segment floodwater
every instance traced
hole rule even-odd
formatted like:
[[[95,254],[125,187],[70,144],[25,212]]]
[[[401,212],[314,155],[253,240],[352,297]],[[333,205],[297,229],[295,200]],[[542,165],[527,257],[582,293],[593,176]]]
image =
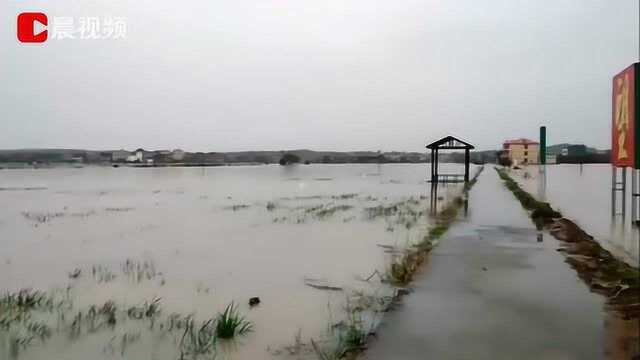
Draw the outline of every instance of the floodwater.
[[[509,360],[513,359],[534,360],[635,359],[640,353],[638,319],[629,321],[605,311],[605,298],[591,292],[557,250],[561,244],[546,232],[540,233],[534,227],[527,213],[511,193],[504,186],[493,169],[486,169],[469,195],[469,210],[465,219],[450,229],[430,255],[430,259],[412,284],[414,291],[398,309],[384,318],[377,337],[366,352],[366,360],[466,359]]]
[[[173,330],[173,321],[191,314],[199,321],[213,317],[233,300],[242,314],[253,323],[253,331],[219,348],[218,358],[245,359],[268,359],[297,355],[290,347],[297,337],[320,339],[334,323],[345,317],[344,307],[349,293],[374,294],[380,298],[391,290],[379,281],[363,281],[377,270],[384,274],[390,256],[381,245],[403,247],[422,238],[428,223],[429,189],[425,180],[427,165],[373,165],[317,165],[193,168],[104,168],[16,170],[0,170],[0,290],[2,294],[28,288],[51,292],[62,305],[35,320],[48,326],[49,334],[40,338],[17,326],[0,327],[0,359],[178,359],[184,331]],[[118,310],[115,326],[87,323],[86,316],[92,305],[100,308],[110,300]],[[413,216],[394,212],[375,215],[369,210],[395,204],[414,209]],[[124,309],[149,309],[150,304],[158,304],[160,311],[140,320]],[[443,203],[460,191],[459,185],[442,188],[437,195]],[[256,295],[262,302],[251,309],[247,301]],[[305,283],[344,289],[337,291],[311,287]],[[76,313],[85,313],[85,320],[78,320]]]
[[[618,214],[612,217],[611,182],[611,166],[607,164],[588,164],[584,165],[568,164],[546,165],[546,175],[536,166],[529,166],[519,170],[511,170],[515,177],[533,195],[544,201],[548,201],[555,208],[561,211],[564,216],[575,222],[596,239],[605,248],[637,268],[640,260],[640,236],[639,229],[631,224],[631,174],[627,173],[627,198],[625,216]],[[621,198],[618,194],[617,212],[621,214]]]

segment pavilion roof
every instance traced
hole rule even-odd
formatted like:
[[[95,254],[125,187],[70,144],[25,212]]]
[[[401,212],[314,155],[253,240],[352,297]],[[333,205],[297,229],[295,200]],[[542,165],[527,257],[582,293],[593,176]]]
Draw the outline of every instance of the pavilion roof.
[[[426,146],[426,148],[431,149],[475,149],[475,147],[469,143],[459,139],[453,136],[447,136],[443,138],[431,143]]]

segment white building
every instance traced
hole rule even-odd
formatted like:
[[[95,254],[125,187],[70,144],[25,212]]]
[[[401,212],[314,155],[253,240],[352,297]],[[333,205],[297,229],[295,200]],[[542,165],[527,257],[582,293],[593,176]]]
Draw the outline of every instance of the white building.
[[[136,161],[141,163],[144,162],[145,158],[144,159],[145,150],[141,148],[140,148],[135,151],[135,153]]]

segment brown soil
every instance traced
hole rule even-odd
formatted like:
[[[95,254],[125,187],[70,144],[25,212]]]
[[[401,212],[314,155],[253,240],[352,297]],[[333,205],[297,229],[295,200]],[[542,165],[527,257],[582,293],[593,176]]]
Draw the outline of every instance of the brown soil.
[[[564,243],[560,249],[566,256],[566,261],[576,270],[578,274],[593,291],[603,295],[607,298],[607,307],[616,312],[626,319],[640,319],[640,271],[626,263],[617,259],[577,225],[570,220],[562,218],[552,222],[548,227],[551,234],[557,239]]]

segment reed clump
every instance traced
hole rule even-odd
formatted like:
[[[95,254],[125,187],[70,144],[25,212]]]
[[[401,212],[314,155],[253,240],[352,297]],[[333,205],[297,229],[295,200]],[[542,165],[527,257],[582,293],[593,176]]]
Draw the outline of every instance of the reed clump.
[[[216,319],[216,323],[215,332],[217,337],[223,339],[230,339],[238,335],[243,335],[253,330],[253,324],[240,314],[234,303],[232,301],[225,309],[222,313],[219,313]]]
[[[324,343],[317,343],[314,339],[310,339],[312,349],[318,359],[323,360],[354,359],[365,349],[368,338],[372,331],[368,329],[359,311],[347,307],[348,317],[345,322],[341,322],[337,325],[330,326],[330,339]]]
[[[188,316],[185,321],[183,334],[180,341],[180,360],[184,360],[188,358],[196,358],[200,356],[211,354],[215,360],[216,354],[216,334],[215,319],[210,319],[197,326],[192,316]]]

